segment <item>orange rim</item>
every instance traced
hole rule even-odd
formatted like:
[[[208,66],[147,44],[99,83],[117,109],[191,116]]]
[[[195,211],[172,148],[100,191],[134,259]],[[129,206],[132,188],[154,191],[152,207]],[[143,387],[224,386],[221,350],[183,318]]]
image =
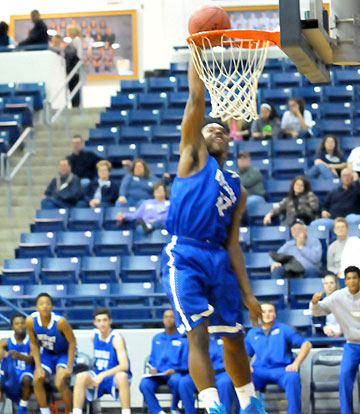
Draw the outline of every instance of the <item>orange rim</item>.
[[[220,36],[224,35],[224,38],[229,38],[229,40],[223,40],[223,45],[226,46],[234,45],[243,47],[244,48],[261,48],[266,46],[268,41],[279,47],[280,47],[280,32],[273,32],[257,30],[239,30],[227,29],[225,30],[217,30],[211,31],[201,32],[191,35],[186,39],[188,43],[194,42],[199,39],[208,38],[210,41],[212,37],[216,36]]]

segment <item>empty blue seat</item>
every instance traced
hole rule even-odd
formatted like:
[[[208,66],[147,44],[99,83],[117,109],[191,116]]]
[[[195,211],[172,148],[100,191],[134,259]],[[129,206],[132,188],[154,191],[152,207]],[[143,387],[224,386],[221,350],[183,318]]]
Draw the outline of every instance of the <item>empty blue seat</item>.
[[[124,143],[134,144],[139,143],[146,143],[150,141],[151,133],[151,127],[149,126],[123,126],[120,130],[119,139],[119,143],[123,144]]]
[[[119,128],[115,127],[100,127],[98,128],[91,128],[89,131],[89,140],[92,144],[93,145],[102,145],[117,144],[119,139]]]
[[[282,58],[267,58],[264,65],[264,72],[279,72],[283,71],[284,63],[284,59]]]
[[[323,92],[323,96],[325,100],[330,102],[337,101],[348,102],[353,100],[354,98],[354,87],[350,85],[345,85],[347,86],[325,86]]]
[[[43,257],[53,256],[54,249],[55,245],[55,233],[49,232],[44,233],[21,233],[19,246],[16,250],[16,257],[20,258],[24,258]]]
[[[181,124],[184,112],[185,111],[181,108],[166,108],[162,110],[161,111],[161,124],[179,125]]]
[[[148,91],[155,92],[166,92],[175,91],[177,87],[176,78],[172,76],[168,77],[152,77],[148,78]]]
[[[358,146],[360,146],[360,137],[343,137],[339,140],[341,148],[344,151],[345,155],[349,155],[352,150],[353,149]]]
[[[103,256],[101,257],[83,257],[81,261],[81,265],[80,278],[83,283],[102,283],[119,282],[120,268],[120,264],[121,262],[120,257],[114,256]]]
[[[189,96],[189,92],[169,92],[168,95],[168,106],[171,108],[180,108],[184,109]]]
[[[309,309],[280,309],[277,313],[277,319],[281,322],[289,325],[301,334],[308,336],[312,335],[311,334],[312,324],[312,320],[311,313]]]
[[[152,134],[151,141],[155,143],[156,142],[163,142],[167,143],[176,142],[180,142],[181,135],[181,131],[180,124],[178,125],[164,125],[154,126],[152,129]]]
[[[122,166],[122,160],[133,159],[137,157],[138,157],[138,146],[135,144],[131,144],[129,145],[125,144],[122,144],[118,145],[109,145],[107,148],[107,158],[113,165],[118,166]]]
[[[0,114],[0,130],[3,131],[7,131],[9,135],[9,145],[12,146],[19,136],[20,136],[22,124],[22,118],[20,114]]]
[[[264,217],[273,207],[273,203],[269,203],[264,201],[264,203],[254,204],[250,210],[247,210],[247,213],[250,225],[263,225],[263,221]]]
[[[124,93],[142,93],[147,91],[147,86],[146,79],[133,80],[127,79],[125,80],[121,80],[120,84],[121,92]]]
[[[165,162],[168,158],[170,153],[170,145],[166,143],[150,143],[146,144],[141,144],[140,147],[139,152],[139,156],[147,161],[153,161],[151,162],[161,161]],[[176,145],[178,144],[174,144],[172,145]]]
[[[8,97],[4,98],[4,104],[3,113],[15,114],[17,113],[22,115],[22,127],[32,126],[33,124],[34,98],[30,96],[26,96],[24,97]]]
[[[354,117],[359,117],[360,115],[360,101],[358,101],[353,104],[353,113]],[[359,91],[360,90],[358,87],[357,91]]]
[[[263,72],[260,76],[260,77],[258,81],[258,87],[261,88],[270,88],[271,86],[271,78],[269,73],[265,73]]]
[[[347,85],[351,85],[360,83],[360,70],[355,67],[352,69],[335,69],[334,72],[334,81],[336,85],[340,85],[342,84]]]
[[[43,107],[43,102],[46,96],[45,86],[45,82],[40,82],[38,83],[20,83],[16,84],[15,95],[18,96],[32,96],[34,99],[34,109],[37,110],[41,110]]]
[[[251,245],[251,227],[241,227],[239,233],[239,242],[241,246],[243,251],[245,251],[245,252],[249,250]]]
[[[94,248],[94,253],[98,256],[119,256],[131,253],[132,241],[133,236],[132,231],[128,230],[121,230],[116,231],[95,231]],[[106,212],[110,210],[109,207]]]
[[[261,99],[262,101],[266,101],[282,103],[287,103],[288,101],[292,96],[292,92],[290,88],[273,88],[269,89],[265,89],[261,91]]]
[[[257,299],[261,302],[269,302],[274,304],[278,309],[286,307],[288,299],[288,290],[289,288],[287,280],[278,279],[280,280],[260,280],[262,281],[255,280],[251,280],[251,285],[253,292]]]
[[[8,131],[4,131],[0,129],[0,153],[3,153],[8,151],[9,147],[9,133]]]
[[[121,278],[123,282],[155,282],[160,274],[160,265],[161,261],[159,256],[154,255],[152,256],[123,256],[121,264]]]
[[[50,284],[55,283],[59,284],[72,283],[77,283],[80,269],[80,262],[79,258],[75,257],[64,257],[60,258],[44,258],[42,263],[41,270],[41,277],[42,283],[48,283]]]
[[[271,79],[273,87],[298,87],[302,85],[302,78],[300,73],[298,72],[276,72],[271,74]]]
[[[69,230],[76,231],[96,230],[102,228],[103,218],[103,209],[99,208],[72,208],[70,214],[68,226]]]
[[[41,293],[47,293],[53,298],[54,304],[54,311],[61,311],[58,307],[63,308],[65,298],[68,292],[68,285],[64,284],[39,284],[35,285],[31,284],[29,285],[25,285],[24,293],[24,297],[21,299],[22,303],[22,309],[30,313],[32,312],[35,306],[35,300],[37,296]]]
[[[141,109],[157,109],[165,107],[167,104],[168,99],[167,94],[166,92],[161,92],[159,93],[142,93],[138,94],[137,99],[138,97],[138,107]]]
[[[149,234],[145,234],[140,230],[134,232],[134,236],[133,245],[134,253],[138,255],[156,255],[161,254],[163,246],[170,241],[170,235],[166,230],[162,229],[163,230],[156,230]]]
[[[171,62],[170,65],[170,72],[172,75],[176,75],[187,74],[188,70],[188,62],[186,61],[182,61],[184,62]]]
[[[308,103],[316,102],[320,102],[322,100],[322,96],[323,90],[321,86],[306,86],[308,87],[303,87],[293,88],[292,90],[293,96],[298,96],[304,98],[304,100]]]
[[[270,179],[265,181],[265,186],[266,192],[269,197],[271,202],[276,202],[280,201],[285,197],[288,195],[290,186],[291,180],[278,180]]]
[[[353,130],[355,134],[360,134],[360,119],[356,119],[353,124]]]
[[[321,243],[322,247],[322,261],[325,266],[326,264],[326,253],[329,242],[330,236],[329,229],[325,227],[327,226],[321,225],[315,225],[311,224],[308,228],[308,236],[314,238],[318,239]]]
[[[154,175],[162,179],[163,178],[163,174],[167,172],[167,163],[165,162],[148,162],[148,165],[152,175]]]
[[[127,207],[118,206],[114,207],[108,207],[105,209],[104,222],[104,229],[109,230],[119,230],[119,228],[116,217],[119,212],[125,213],[128,212],[133,212],[136,210],[135,207]]]
[[[68,257],[83,256],[90,255],[92,251],[94,235],[91,231],[79,232],[61,232],[57,233],[57,237],[55,250],[56,250],[58,257]]]
[[[271,152],[271,140],[256,140],[252,141],[239,141],[238,146],[238,151],[243,150],[247,150],[250,154],[252,159],[259,159],[270,158]]]
[[[352,135],[353,131],[353,127],[351,119],[322,119],[317,122],[317,125],[322,134],[326,134],[330,133],[344,135]]]
[[[36,210],[35,224],[33,226],[32,231],[39,232],[51,232],[62,231],[67,228],[68,218],[69,213],[67,209],[50,209],[46,210]]]
[[[307,168],[307,164],[305,158],[283,158],[279,158],[273,159],[272,167],[273,177],[276,179],[290,179],[297,175],[303,175],[305,170]]]
[[[136,96],[135,94],[128,94],[122,93],[111,97],[111,109],[125,110],[134,109],[137,107],[137,103]]]
[[[129,125],[133,126],[138,125],[155,125],[159,124],[160,117],[158,109],[140,109],[136,110],[133,110],[129,111]]]
[[[11,82],[7,84],[0,84],[0,96],[2,97],[6,97],[13,96],[15,91],[15,84],[12,82]]]
[[[31,284],[38,283],[39,278],[40,266],[40,260],[37,258],[25,258],[21,259],[4,259],[4,265],[2,271],[2,284],[13,285],[20,284],[18,285]]]
[[[24,290],[26,285],[20,284],[22,285],[0,285],[0,296],[8,300],[18,306],[19,306],[19,302],[18,298],[24,295]]]
[[[290,297],[291,307],[294,309],[308,309],[311,300],[314,293],[323,291],[323,286],[321,278],[308,278],[304,279],[292,279],[290,283]]]
[[[178,161],[171,161],[167,163],[167,173],[169,173],[172,180],[173,179],[174,179],[177,174],[178,166]]]
[[[258,168],[262,174],[264,178],[269,178],[272,173],[272,166],[270,161],[268,158],[264,158],[262,159],[257,159],[251,160],[251,165],[254,167]]]
[[[178,76],[177,77],[177,87],[178,91],[188,92],[189,89],[188,84],[188,79],[187,75],[180,75]]]
[[[253,226],[251,232],[251,237],[252,241],[253,251],[263,252],[267,252],[270,250],[278,250],[285,242],[289,240],[289,231],[288,227],[284,226],[267,226],[261,227]]]
[[[245,252],[244,255],[245,261],[245,265],[248,272],[250,278],[263,279],[270,279],[270,271],[271,259],[268,253],[262,252]]]
[[[273,157],[295,157],[299,158],[305,156],[305,150],[306,140],[300,138],[296,139],[287,140],[289,139],[281,140],[273,140]]]
[[[128,125],[128,111],[124,110],[120,111],[112,110],[108,110],[110,111],[102,112],[100,114],[100,125],[98,126],[119,126]]]
[[[327,118],[336,118],[349,119],[352,117],[353,109],[352,103],[348,102],[326,102],[321,104],[320,108],[321,114],[322,117]]]
[[[91,145],[90,146],[91,142],[89,139],[85,144],[86,147],[85,148],[86,150],[92,152],[102,159],[106,159],[107,157],[107,146],[101,145]]]
[[[322,141],[322,138],[308,138],[305,140],[306,144],[306,151],[309,158],[310,156],[310,158],[316,155],[317,154],[315,154]]]
[[[175,161],[179,161],[180,157],[180,144],[178,143],[173,143],[171,146],[170,156],[170,160]]]

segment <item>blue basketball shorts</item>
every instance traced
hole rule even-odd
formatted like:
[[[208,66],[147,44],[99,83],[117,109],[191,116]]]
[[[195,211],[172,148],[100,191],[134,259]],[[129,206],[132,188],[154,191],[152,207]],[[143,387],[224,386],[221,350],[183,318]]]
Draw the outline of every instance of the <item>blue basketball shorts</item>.
[[[168,296],[174,310],[177,327],[180,333],[188,332],[206,318],[209,318],[209,332],[224,335],[236,335],[242,332],[241,303],[241,297],[240,290],[236,276],[232,268],[228,251],[215,245],[210,245],[205,242],[172,236],[171,242],[164,246],[162,260],[162,281],[164,289]]]
[[[44,348],[43,348],[41,353],[40,356],[41,365],[44,370],[50,374],[54,374],[56,371],[57,367],[67,368],[68,356],[68,352],[62,353],[55,353],[51,352]]]
[[[110,394],[117,401],[119,401],[119,392],[115,380],[115,376],[108,376],[110,377],[105,377],[98,387],[90,388],[86,388],[85,392],[86,400],[90,402],[97,399],[102,397],[105,394]],[[89,372],[92,378],[99,374],[95,371],[91,370]],[[131,378],[128,373],[129,383]]]

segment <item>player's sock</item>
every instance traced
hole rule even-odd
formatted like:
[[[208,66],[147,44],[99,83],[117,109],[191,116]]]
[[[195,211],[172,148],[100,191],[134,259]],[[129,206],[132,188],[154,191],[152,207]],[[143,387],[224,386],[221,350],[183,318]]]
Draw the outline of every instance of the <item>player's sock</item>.
[[[241,387],[235,387],[235,389],[240,405],[243,410],[250,404],[252,396],[256,398],[256,394],[254,386],[255,385],[251,382]]]
[[[129,408],[125,408],[123,409],[122,409],[121,413],[124,414],[131,414],[131,409]],[[73,414],[75,414],[74,412]]]
[[[47,408],[40,408],[40,413],[43,414],[51,414],[50,411],[49,407],[45,407]]]
[[[82,409],[78,408],[73,408],[72,414],[82,414]]]
[[[22,400],[20,400],[18,407],[17,413],[20,414],[25,414],[27,413],[27,409],[28,401]]]
[[[211,387],[206,389],[205,389],[200,392],[199,395],[200,400],[203,402],[208,413],[209,413],[211,408],[214,408],[220,405],[220,402],[218,392],[216,388],[215,387]]]

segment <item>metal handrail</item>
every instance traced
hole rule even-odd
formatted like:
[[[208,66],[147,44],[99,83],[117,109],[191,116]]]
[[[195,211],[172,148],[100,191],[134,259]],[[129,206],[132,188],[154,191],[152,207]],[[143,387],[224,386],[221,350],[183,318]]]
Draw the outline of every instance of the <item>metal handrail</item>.
[[[69,139],[70,135],[69,124],[69,115],[68,104],[71,100],[81,89],[85,82],[85,66],[83,61],[79,61],[67,76],[64,81],[50,101],[45,99],[44,104],[44,121],[48,128],[48,154],[52,156],[53,154],[53,126],[56,121],[65,109],[64,129],[65,131],[65,136]],[[59,107],[53,115],[52,105],[59,95],[64,92],[65,94],[65,102]],[[79,82],[70,94],[68,88],[69,83],[76,74],[79,74]],[[80,113],[83,113],[82,97],[80,93]]]

